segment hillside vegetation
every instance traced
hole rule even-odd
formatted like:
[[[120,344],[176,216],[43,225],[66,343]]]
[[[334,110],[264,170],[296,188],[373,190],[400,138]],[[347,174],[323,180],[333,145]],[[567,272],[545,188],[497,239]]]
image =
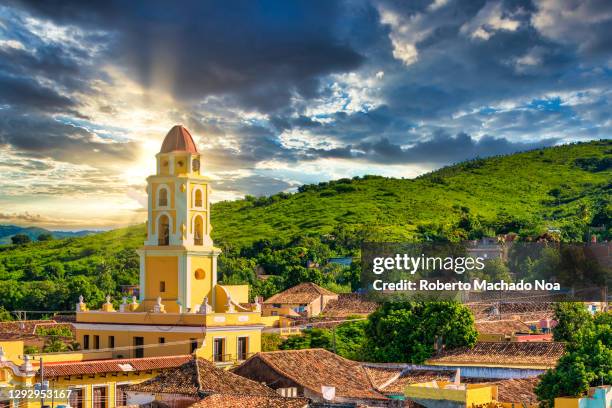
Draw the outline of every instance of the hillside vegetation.
[[[316,282],[336,290],[349,290],[355,286],[359,271],[358,264],[346,269],[326,262],[330,256],[356,256],[363,240],[389,241],[434,239],[456,241],[500,233],[515,232],[525,238],[538,236],[550,229],[559,230],[561,240],[582,241],[593,233],[605,239],[610,237],[610,225],[612,182],[612,141],[608,140],[548,148],[506,156],[474,160],[447,167],[415,179],[396,179],[370,176],[302,186],[295,194],[281,193],[271,196],[216,203],[212,208],[213,239],[224,250],[219,269],[226,283],[250,282],[253,286],[253,294],[267,296],[290,285],[307,280]],[[100,303],[105,293],[120,296],[120,285],[136,284],[138,279],[138,259],[133,250],[143,243],[145,235],[144,224],[84,237],[38,242],[17,246],[0,246],[0,305],[8,309],[57,310],[72,309],[78,295],[82,294],[92,303]],[[253,271],[258,265],[273,277],[264,282],[257,280]],[[308,260],[320,263],[320,269],[305,268]]]
[[[612,178],[612,142],[607,141],[568,145],[505,156],[474,160],[445,168],[414,179],[396,179],[368,176],[356,180],[345,179],[301,187],[299,194],[278,194],[270,197],[217,203],[212,214],[216,239],[236,245],[245,245],[261,238],[284,239],[303,232],[329,233],[337,224],[362,224],[378,231],[380,235],[390,240],[413,238],[418,231],[418,227],[434,224],[448,224],[458,221],[462,216],[462,207],[469,208],[471,214],[492,221],[504,213],[515,218],[552,226],[569,226],[575,223],[575,217],[581,217],[581,205],[593,206],[595,201],[610,193]]]

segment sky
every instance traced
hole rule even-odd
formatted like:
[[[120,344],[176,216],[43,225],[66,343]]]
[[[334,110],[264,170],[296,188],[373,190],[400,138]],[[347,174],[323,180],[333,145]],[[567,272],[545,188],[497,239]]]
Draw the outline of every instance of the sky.
[[[612,2],[605,0],[464,1],[456,0],[236,1],[28,1],[6,0],[0,4],[0,224],[32,225],[64,230],[116,228],[146,220],[145,177],[155,171],[155,158],[165,134],[175,123],[188,127],[204,157],[201,165],[212,181],[215,201],[294,190],[302,184],[369,174],[409,178],[466,159],[509,153],[545,146],[611,137]]]

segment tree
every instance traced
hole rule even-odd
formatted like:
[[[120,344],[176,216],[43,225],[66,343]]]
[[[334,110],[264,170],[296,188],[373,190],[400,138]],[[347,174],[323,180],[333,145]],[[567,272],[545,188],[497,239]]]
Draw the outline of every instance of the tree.
[[[336,353],[346,358],[353,359],[361,359],[361,352],[365,339],[365,334],[364,329],[367,321],[362,320],[358,321],[348,321],[330,329],[324,328],[318,328],[306,329],[299,335],[290,336],[278,347],[283,350],[313,348],[323,348]]]
[[[484,263],[485,266],[482,271],[471,271],[469,274],[471,278],[477,278],[486,280],[491,281],[499,281],[503,280],[507,282],[513,281],[512,280],[509,269],[505,262],[500,259],[490,259]]]
[[[53,240],[54,239],[52,234],[50,233],[42,233],[37,237],[37,241],[41,242]]]
[[[361,350],[366,339],[365,332],[366,320],[359,320],[357,321],[349,321],[338,325],[335,329],[335,333],[332,333],[332,347],[334,347],[336,353],[346,358],[355,360],[359,360],[361,356]]]
[[[557,324],[553,330],[553,337],[554,341],[565,342],[573,342],[580,329],[584,326],[592,324],[593,320],[591,315],[586,309],[583,303],[577,302],[562,302],[554,304],[554,313]]]
[[[46,353],[59,352],[68,351],[68,346],[61,340],[57,338],[53,337],[44,342],[46,343],[45,344],[43,348],[43,352]]]
[[[13,319],[13,318],[10,312],[3,307],[5,306],[0,306],[0,320],[1,322],[12,321]]]
[[[46,275],[50,278],[59,279],[63,279],[65,275],[65,272],[63,264],[59,262],[51,262],[44,267],[44,271]]]
[[[436,340],[449,349],[464,346],[471,346],[476,342],[477,334],[475,329],[473,316],[468,308],[455,302],[429,302],[397,301],[386,303],[375,312],[369,316],[365,331],[366,342],[363,350],[367,360],[381,362],[422,363],[434,353]]]
[[[569,341],[566,346],[566,352],[559,360],[555,368],[546,372],[542,377],[535,390],[538,397],[544,407],[549,408],[553,406],[555,397],[566,396],[579,396],[584,395],[590,386],[612,383],[612,312],[605,312],[588,319],[585,323],[580,326],[573,335],[567,337]],[[572,306],[568,315],[573,323],[577,323],[574,319],[582,313]],[[567,325],[567,327],[578,327]]]
[[[12,235],[11,240],[13,245],[21,245],[26,244],[31,242],[31,241],[30,237],[24,234],[17,234],[13,236]]]
[[[560,396],[580,396],[588,389],[589,383],[587,379],[587,373],[584,363],[575,357],[571,358],[562,358],[558,364],[556,369],[547,371],[541,378],[535,389],[536,394],[544,407],[552,407],[554,404],[554,398]]]
[[[114,294],[117,286],[114,277],[113,279],[112,269],[110,263],[105,262],[98,265],[96,269],[97,269],[97,277],[96,284],[99,289],[106,295]]]
[[[97,286],[90,281],[90,279],[84,276],[75,276],[67,279],[67,284],[68,292],[71,297],[64,306],[70,310],[74,308],[79,296],[82,295],[85,301],[90,308],[96,307],[102,303],[105,295]]]
[[[22,283],[14,280],[8,280],[4,281],[0,281],[0,305],[6,308],[14,309],[18,309],[22,308],[22,301],[24,297],[24,288]]]
[[[300,335],[292,335],[287,338],[280,346],[280,350],[293,350],[311,348],[310,343],[311,337],[307,332]]]
[[[261,348],[263,352],[274,351],[279,350],[280,346],[283,341],[279,334],[273,333],[262,333],[261,344]]]
[[[35,346],[25,345],[24,348],[24,354],[28,355],[41,353],[39,347]]]

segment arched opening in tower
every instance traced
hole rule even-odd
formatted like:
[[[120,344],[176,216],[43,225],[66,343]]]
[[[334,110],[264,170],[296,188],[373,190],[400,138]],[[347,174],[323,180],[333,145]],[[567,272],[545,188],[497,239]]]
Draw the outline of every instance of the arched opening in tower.
[[[194,244],[197,245],[203,245],[203,222],[202,218],[199,214],[195,219],[194,226]]]
[[[161,246],[165,246],[169,245],[169,219],[167,215],[163,215],[159,217],[158,240],[158,244]]]

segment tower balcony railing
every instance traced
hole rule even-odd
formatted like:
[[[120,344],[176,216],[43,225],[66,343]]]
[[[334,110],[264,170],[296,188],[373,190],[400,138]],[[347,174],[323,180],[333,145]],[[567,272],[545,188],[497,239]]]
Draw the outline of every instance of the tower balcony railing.
[[[266,325],[271,324],[264,319],[259,312],[249,311],[228,313],[210,313],[206,314],[190,312],[180,312],[168,309],[169,304],[166,305],[166,312],[157,313],[151,310],[154,306],[155,301],[149,300],[137,311],[124,311],[116,310],[112,311],[96,310],[81,311],[77,313],[76,322],[81,323],[110,323],[133,324],[182,325],[193,325],[209,327],[234,326]]]

